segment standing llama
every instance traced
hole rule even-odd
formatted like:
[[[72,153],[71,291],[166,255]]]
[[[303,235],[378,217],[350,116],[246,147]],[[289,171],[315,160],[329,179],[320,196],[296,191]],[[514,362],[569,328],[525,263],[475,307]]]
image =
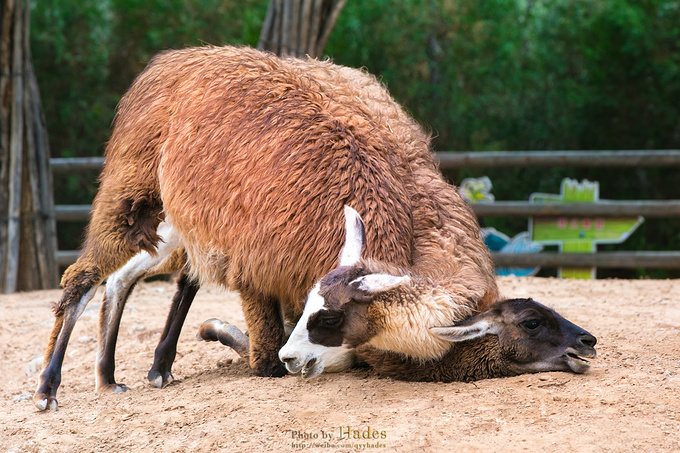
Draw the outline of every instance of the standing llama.
[[[453,187],[444,180],[432,156],[429,135],[392,99],[382,85],[365,72],[311,59],[284,58],[247,48],[226,46],[182,49],[158,54],[135,80],[120,103],[80,257],[62,276],[63,296],[55,306],[56,315],[34,400],[38,409],[58,409],[56,395],[61,379],[61,368],[73,326],[100,284],[138,253],[168,256],[184,248],[192,283],[214,283],[239,291],[250,336],[250,365],[257,376],[282,376],[287,370],[277,355],[284,342],[284,319],[296,320],[302,315],[307,294],[322,277],[335,268],[343,242],[343,205],[353,206],[367,222],[365,256],[403,269],[444,286],[450,299],[417,307],[433,325],[446,326],[487,308],[500,298],[488,249],[484,245],[475,216]],[[106,380],[97,383],[101,390],[120,390],[113,379],[113,351],[120,311],[107,311],[104,303],[99,325],[110,325]],[[431,325],[417,327],[419,336],[399,352],[418,358],[439,356],[447,342],[423,335]],[[161,242],[158,227],[164,221],[173,240]],[[388,335],[400,335],[400,325],[385,325]]]

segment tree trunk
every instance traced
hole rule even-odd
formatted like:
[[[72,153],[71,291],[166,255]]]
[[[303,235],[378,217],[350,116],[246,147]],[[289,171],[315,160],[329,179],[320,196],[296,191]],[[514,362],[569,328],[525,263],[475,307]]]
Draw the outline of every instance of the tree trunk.
[[[259,49],[267,50],[283,56],[288,55],[299,57],[307,55],[316,58],[320,57],[327,40],[346,1],[347,0],[270,0],[268,9],[261,33],[258,45]]]
[[[56,248],[56,231],[47,135],[37,83],[33,71],[29,40],[30,8],[27,0],[3,0],[0,12],[0,233],[0,292],[10,293],[15,291],[51,288],[58,286],[58,271],[55,260]]]

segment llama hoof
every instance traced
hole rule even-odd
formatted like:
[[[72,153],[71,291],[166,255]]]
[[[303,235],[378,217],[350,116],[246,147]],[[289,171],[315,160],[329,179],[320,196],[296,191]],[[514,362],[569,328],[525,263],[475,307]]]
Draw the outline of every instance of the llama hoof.
[[[100,393],[120,393],[128,391],[130,389],[125,384],[121,384],[113,383],[112,384],[108,384],[100,386],[97,388],[97,392]]]
[[[169,372],[161,373],[155,370],[151,370],[148,374],[148,379],[151,385],[157,388],[161,389],[165,387],[174,381],[173,375]]]
[[[249,356],[250,342],[247,333],[244,334],[239,328],[215,318],[211,318],[203,323],[199,328],[196,338],[199,341],[217,341],[231,348],[243,358],[248,360]]]
[[[45,399],[41,399],[35,402],[36,407],[41,411],[45,411],[47,408],[47,398],[43,398]]]
[[[34,397],[34,402],[37,408],[41,411],[49,410],[56,411],[58,410],[58,404],[57,399],[52,397],[48,397],[44,395],[40,396],[36,395]]]
[[[196,337],[197,341],[204,341],[209,342],[218,341],[219,339],[217,332],[224,326],[224,323],[220,320],[216,318],[212,318],[202,323],[200,327]]]

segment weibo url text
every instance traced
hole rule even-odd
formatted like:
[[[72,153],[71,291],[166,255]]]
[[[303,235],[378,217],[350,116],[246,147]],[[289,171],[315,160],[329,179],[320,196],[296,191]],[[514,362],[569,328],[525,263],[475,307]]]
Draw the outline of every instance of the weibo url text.
[[[376,448],[385,448],[386,444],[380,441],[387,440],[387,431],[376,429],[370,426],[357,428],[350,426],[341,426],[335,430],[305,431],[291,430],[291,436],[292,438],[291,447],[298,450],[311,449],[340,448],[358,450],[362,450]]]

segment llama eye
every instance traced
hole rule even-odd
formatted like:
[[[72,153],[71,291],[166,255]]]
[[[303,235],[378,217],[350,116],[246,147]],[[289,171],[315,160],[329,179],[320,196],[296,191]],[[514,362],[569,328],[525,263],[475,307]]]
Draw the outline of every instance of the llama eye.
[[[529,332],[533,332],[537,330],[540,326],[541,325],[539,321],[537,320],[531,319],[521,323],[521,325],[525,330]]]
[[[334,327],[339,324],[341,320],[341,316],[334,316],[332,317],[321,318],[321,322],[324,327]]]

